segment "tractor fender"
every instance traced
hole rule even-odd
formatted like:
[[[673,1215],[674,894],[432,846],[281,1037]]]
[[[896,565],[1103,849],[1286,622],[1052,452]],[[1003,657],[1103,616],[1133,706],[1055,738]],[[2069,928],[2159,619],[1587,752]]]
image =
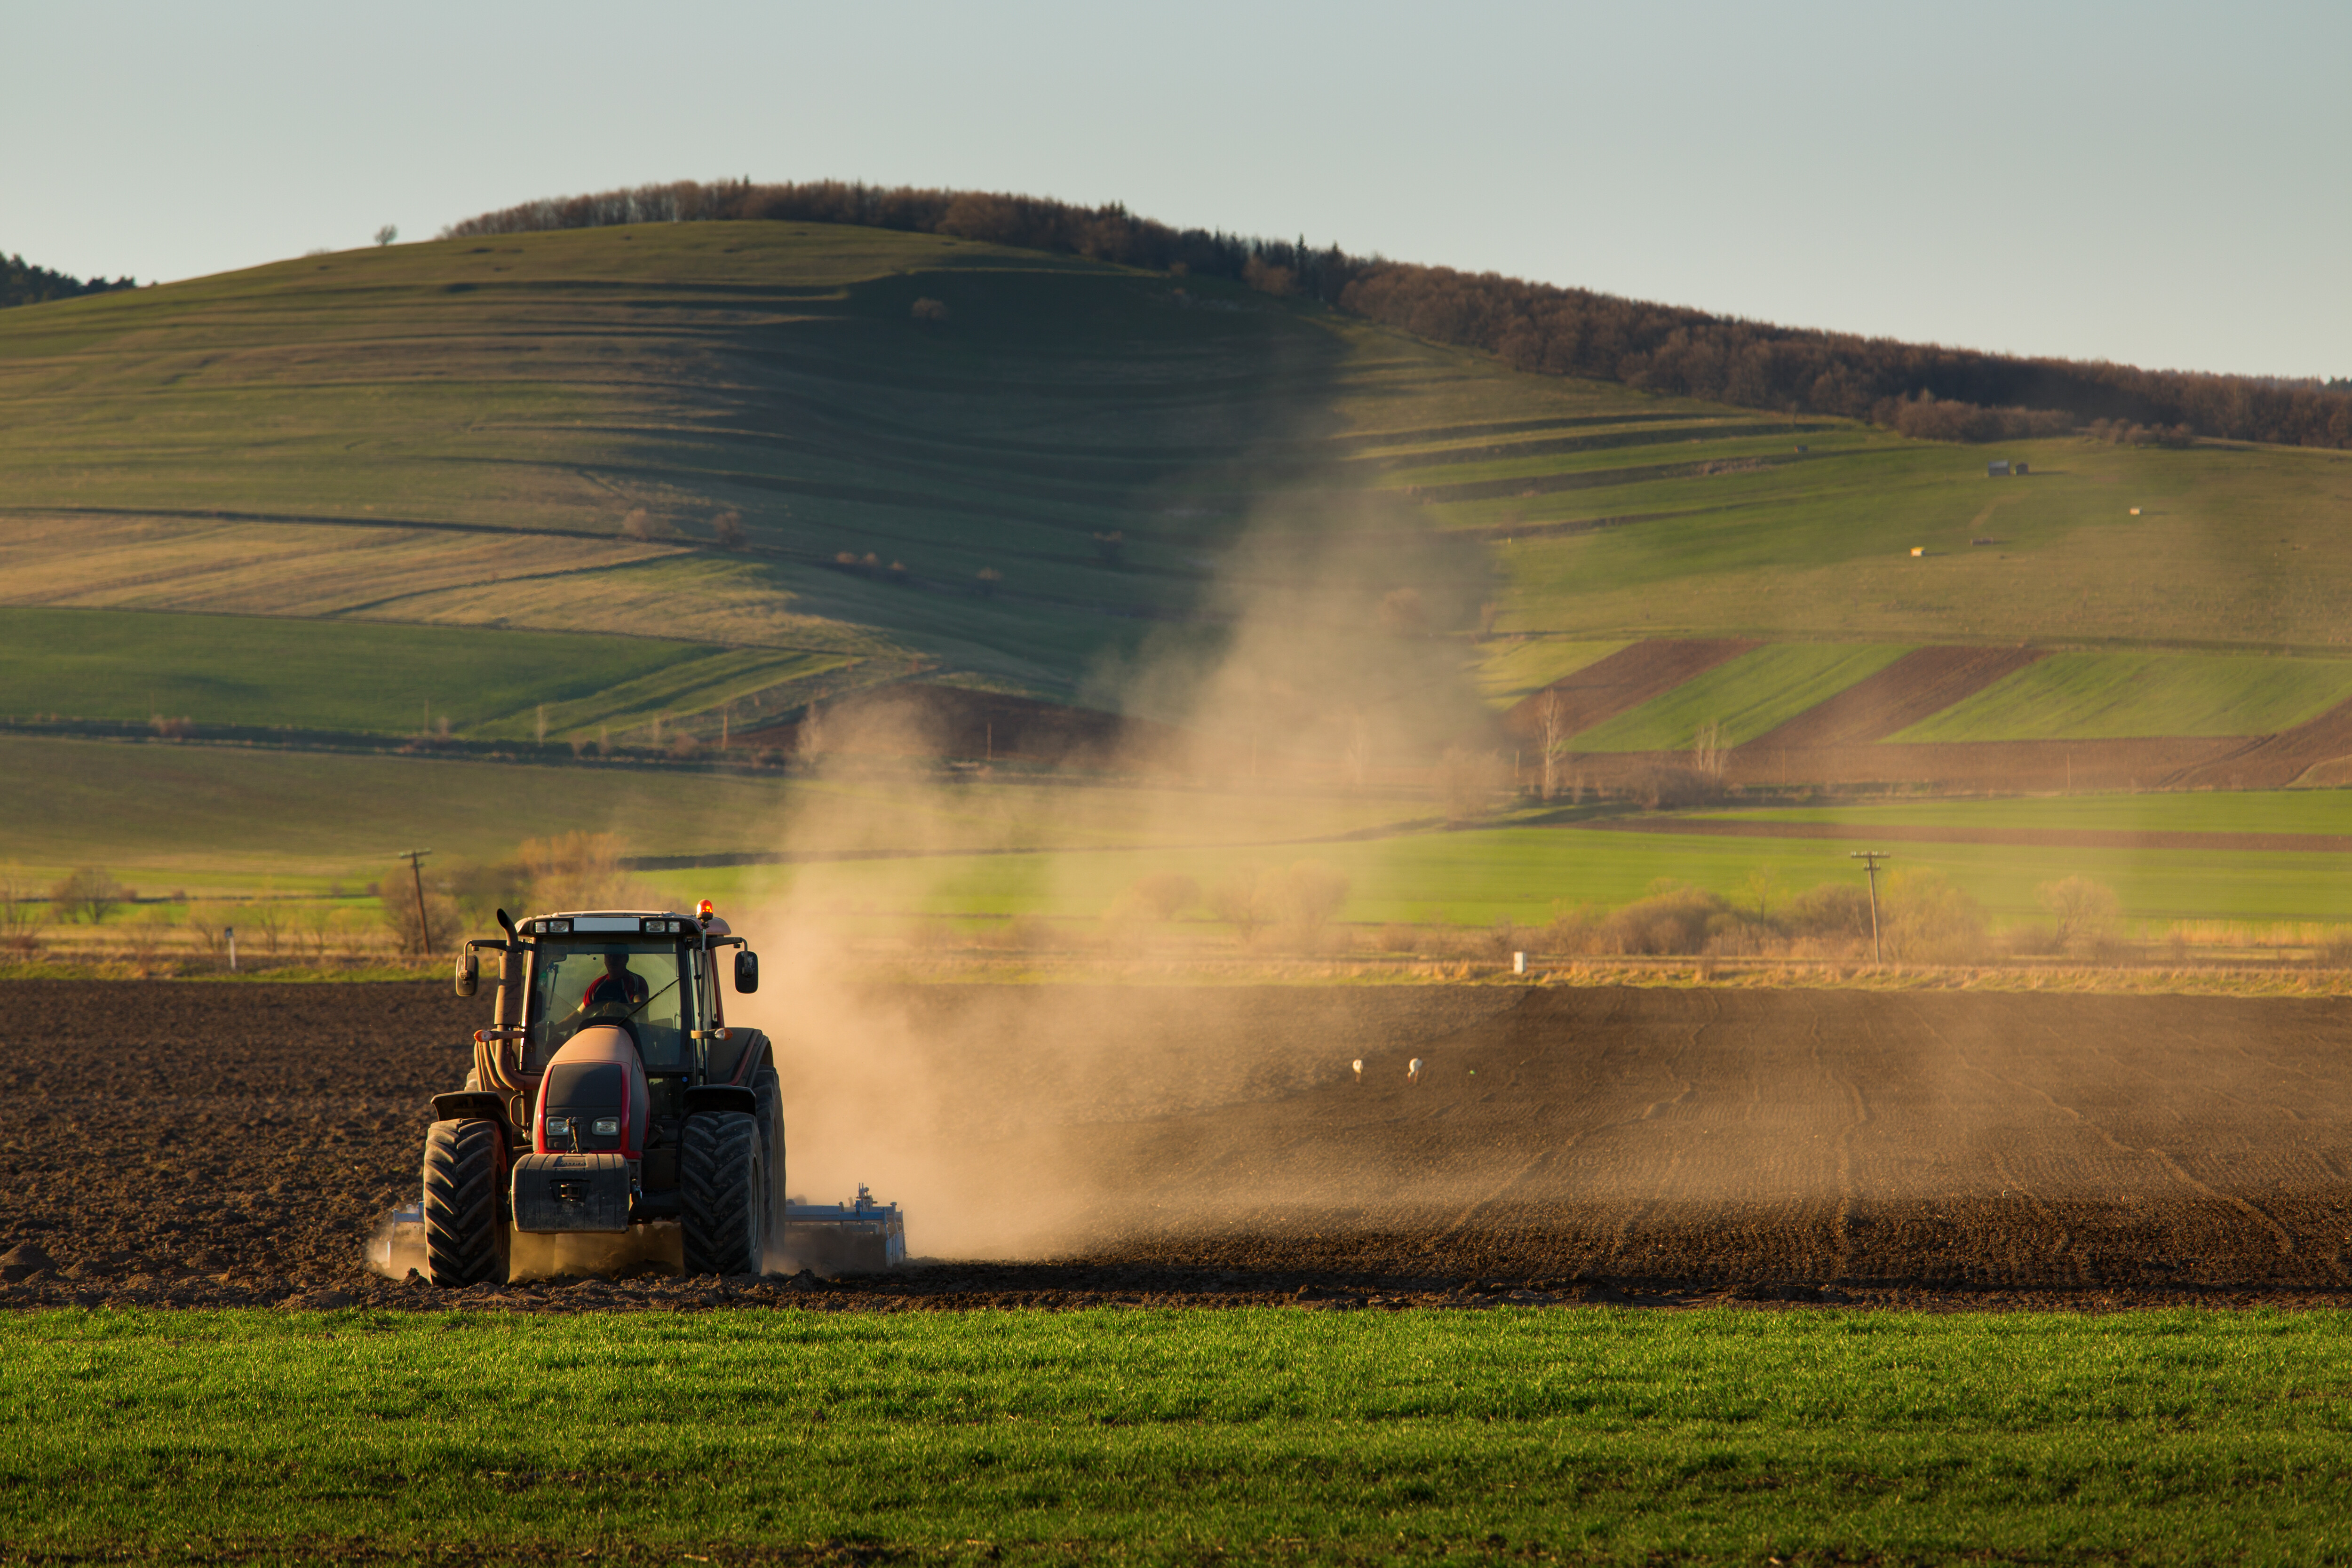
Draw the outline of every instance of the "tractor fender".
[[[750,1088],[728,1084],[715,1084],[689,1088],[685,1090],[685,1110],[689,1116],[703,1113],[730,1111],[756,1117],[760,1110],[757,1094]]]
[[[755,1082],[758,1069],[770,1058],[770,1040],[761,1029],[730,1026],[726,1039],[715,1044],[709,1059],[709,1081],[747,1085]]]
[[[435,1121],[485,1120],[497,1124],[504,1134],[509,1133],[507,1097],[500,1093],[486,1090],[461,1090],[436,1094],[430,1099]]]

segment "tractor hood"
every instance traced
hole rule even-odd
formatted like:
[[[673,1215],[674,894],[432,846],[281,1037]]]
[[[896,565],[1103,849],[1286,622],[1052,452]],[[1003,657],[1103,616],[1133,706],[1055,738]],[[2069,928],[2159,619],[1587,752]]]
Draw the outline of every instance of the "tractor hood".
[[[642,1158],[649,1114],[648,1088],[636,1042],[626,1026],[605,1022],[583,1028],[554,1054],[542,1079],[531,1131],[533,1150],[538,1152],[619,1153],[633,1161]]]

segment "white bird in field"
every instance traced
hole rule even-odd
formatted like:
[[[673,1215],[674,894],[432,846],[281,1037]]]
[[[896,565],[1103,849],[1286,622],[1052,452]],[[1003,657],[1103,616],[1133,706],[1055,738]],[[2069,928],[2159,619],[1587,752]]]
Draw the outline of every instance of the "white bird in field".
[[[1410,1082],[1417,1083],[1421,1075],[1423,1065],[1422,1058],[1415,1058],[1410,1061],[1408,1068],[1408,1079]]]
[[[1363,1065],[1361,1058],[1355,1058],[1351,1064],[1355,1078],[1360,1083],[1362,1076]]]

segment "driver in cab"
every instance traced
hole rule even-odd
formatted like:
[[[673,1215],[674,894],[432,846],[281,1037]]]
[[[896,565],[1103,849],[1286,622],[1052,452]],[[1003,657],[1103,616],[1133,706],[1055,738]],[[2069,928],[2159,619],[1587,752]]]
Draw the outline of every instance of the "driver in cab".
[[[603,954],[606,973],[594,978],[584,991],[572,1016],[579,1019],[599,1008],[614,1007],[625,1013],[632,1012],[650,997],[649,983],[628,967],[628,953],[615,950]]]

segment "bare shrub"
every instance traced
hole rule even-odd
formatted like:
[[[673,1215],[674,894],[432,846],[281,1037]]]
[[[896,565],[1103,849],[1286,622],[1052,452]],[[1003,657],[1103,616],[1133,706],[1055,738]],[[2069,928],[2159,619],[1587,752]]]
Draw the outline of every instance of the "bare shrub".
[[[1282,930],[1304,946],[1312,946],[1319,940],[1326,927],[1344,905],[1351,885],[1348,875],[1320,861],[1300,859],[1280,871],[1272,889],[1273,905]]]
[[[294,940],[301,949],[307,951],[313,963],[323,965],[334,933],[337,907],[325,901],[306,905],[295,912],[291,922]]]
[[[620,531],[625,538],[638,542],[649,542],[657,538],[661,528],[646,508],[635,508],[625,514]]]
[[[239,911],[238,923],[243,928],[247,929],[269,955],[275,956],[288,928],[289,911],[280,900],[266,895],[263,899],[246,906]]]
[[[1737,921],[1737,916],[1718,896],[1692,886],[1664,881],[1654,883],[1648,896],[1613,910],[1601,924],[1598,945],[1601,951],[1632,955],[1694,954],[1704,951],[1710,936]]]
[[[125,949],[134,964],[142,971],[152,971],[157,966],[162,950],[168,942],[175,922],[169,908],[159,906],[140,910],[122,924],[121,932]]]
[[[396,951],[404,955],[421,954],[428,949],[436,955],[450,953],[463,931],[462,917],[453,898],[440,889],[427,885],[422,912],[413,889],[391,889],[382,901],[382,922]]]
[[[614,834],[574,833],[526,840],[518,850],[518,861],[529,888],[531,903],[536,910],[587,910],[620,908],[634,891],[628,875],[620,864],[621,842]]]
[[[2313,946],[2313,962],[2319,966],[2328,968],[2352,968],[2352,930],[2337,926]]]
[[[1862,886],[1841,882],[1822,884],[1787,901],[1780,923],[1794,935],[1823,942],[1839,942],[1867,941],[1872,931],[1872,911],[1868,890]]]
[[[944,302],[935,298],[922,297],[913,300],[910,310],[911,319],[919,325],[933,326],[949,321],[950,313],[949,308]]]
[[[1265,870],[1250,867],[1226,875],[1209,890],[1208,908],[1214,918],[1234,927],[1243,946],[1250,945],[1259,930],[1272,923],[1275,917]]]
[[[530,901],[531,874],[519,859],[510,861],[460,863],[443,871],[439,882],[455,900],[467,923],[473,928],[491,925],[497,910],[503,908],[519,916]]]
[[[2055,918],[2057,944],[2069,952],[2080,953],[2103,952],[2113,941],[2120,902],[2110,886],[2076,875],[2037,886],[2036,900]]]
[[[1564,954],[1581,954],[1596,951],[1600,932],[1607,919],[1607,911],[1589,903],[1570,904],[1555,900],[1549,921],[1539,934],[1542,952]]]
[[[1234,926],[1244,945],[1251,944],[1261,931],[1276,927],[1286,940],[1305,947],[1314,947],[1329,921],[1345,903],[1349,885],[1347,875],[1319,861],[1303,860],[1280,868],[1246,867],[1223,878],[1209,891],[1208,905],[1214,917]]]
[[[190,905],[186,923],[200,953],[212,962],[226,963],[227,952],[227,933],[236,923],[236,914],[233,906],[209,902]]]
[[[1907,868],[1886,877],[1882,900],[1882,931],[1887,954],[1900,962],[1959,963],[1979,956],[1986,945],[1986,921],[1981,908],[1975,900],[1931,868]]]
[[[1179,913],[1200,903],[1203,893],[1196,879],[1180,873],[1160,872],[1139,878],[1118,895],[1112,907],[1112,919],[1148,918],[1162,923],[1171,921]]]
[[[38,931],[47,912],[47,901],[36,893],[35,887],[19,868],[0,868],[0,952],[22,961],[37,955],[40,948]]]
[[[1375,945],[1382,952],[1391,953],[1410,953],[1419,951],[1422,944],[1423,934],[1419,928],[1409,924],[1389,923],[1381,927],[1375,937]]]
[[[1023,914],[1012,918],[982,939],[986,945],[1015,951],[1033,952],[1055,949],[1066,945],[1060,931],[1050,921],[1036,914]]]
[[[1717,779],[1693,770],[1669,766],[1650,766],[1638,771],[1626,782],[1627,797],[1652,810],[1685,809],[1713,803],[1722,798],[1723,791]]]
[[[1497,960],[1507,960],[1515,952],[1531,950],[1536,944],[1532,939],[1539,933],[1536,928],[1521,928],[1511,918],[1504,917],[1485,933],[1486,956]]]
[[[2001,935],[2000,945],[2003,951],[2014,956],[2026,957],[2053,956],[2064,951],[2064,943],[2055,926],[2032,922],[2009,928]]]
[[[712,520],[711,528],[713,541],[721,549],[731,551],[742,549],[746,542],[746,536],[740,514],[732,510],[719,514]]]

